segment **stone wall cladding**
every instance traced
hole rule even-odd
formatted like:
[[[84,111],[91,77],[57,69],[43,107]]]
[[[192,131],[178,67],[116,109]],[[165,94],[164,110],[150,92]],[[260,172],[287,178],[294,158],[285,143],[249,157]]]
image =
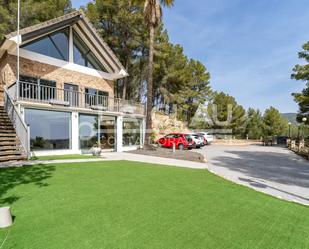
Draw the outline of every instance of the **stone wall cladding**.
[[[79,91],[85,92],[85,88],[92,88],[108,92],[110,97],[114,97],[114,82],[106,80],[101,78],[77,72],[38,62],[22,58],[20,58],[20,74],[28,76],[38,77],[43,79],[56,81],[57,87],[62,89],[65,83],[69,83],[74,84],[79,86]],[[16,69],[17,61],[16,56],[12,55],[5,54],[0,60],[1,82],[5,82],[6,85],[10,86],[16,82]]]
[[[158,139],[163,136],[168,134],[171,133],[177,132],[184,133],[190,132],[190,131],[186,123],[177,119],[175,115],[166,115],[159,112],[154,111],[152,114],[152,127],[155,133],[154,136]]]

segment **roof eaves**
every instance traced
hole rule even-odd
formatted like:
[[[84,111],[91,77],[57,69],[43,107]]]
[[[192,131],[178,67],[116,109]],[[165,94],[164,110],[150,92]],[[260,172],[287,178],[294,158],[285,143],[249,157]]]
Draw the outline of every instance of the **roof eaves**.
[[[125,68],[124,67],[118,58],[112,50],[108,45],[102,38],[101,36],[93,25],[90,21],[85,15],[82,11],[82,13],[84,21],[89,27],[93,33],[102,45],[105,50],[109,53],[114,61],[120,69],[121,72],[121,69],[125,71],[126,72]]]
[[[79,10],[78,10],[56,18],[28,27],[25,28],[20,30],[20,35],[25,35],[25,34],[39,30],[54,24],[61,22],[79,15],[82,15],[83,17],[83,13]],[[17,35],[17,30],[6,35],[5,36],[6,39],[9,39]]]

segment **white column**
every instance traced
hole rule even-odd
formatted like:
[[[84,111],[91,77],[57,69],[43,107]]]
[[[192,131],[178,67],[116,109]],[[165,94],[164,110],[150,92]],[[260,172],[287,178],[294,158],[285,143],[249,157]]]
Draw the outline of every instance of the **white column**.
[[[78,112],[72,112],[72,121],[71,119],[72,125],[72,141],[71,139],[72,146],[72,150],[76,153],[78,153],[79,149],[79,117]]]
[[[74,61],[73,56],[74,51],[73,48],[73,33],[72,26],[70,26],[69,29],[69,62],[72,63],[73,63],[73,59]]]
[[[142,140],[142,147],[144,147],[145,141],[146,126],[146,120],[144,117],[142,120],[142,126],[141,124],[142,128],[141,136],[142,138],[141,137]]]
[[[144,119],[142,119],[140,123],[140,148],[143,148],[144,144]]]
[[[117,116],[116,121],[117,125],[116,130],[116,151],[118,152],[122,152],[123,150],[123,117],[121,116]]]

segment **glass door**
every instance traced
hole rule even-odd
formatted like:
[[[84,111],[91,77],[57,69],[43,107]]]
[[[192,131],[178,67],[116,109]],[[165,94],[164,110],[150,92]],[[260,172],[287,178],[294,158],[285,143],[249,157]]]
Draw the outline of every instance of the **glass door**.
[[[67,83],[65,83],[64,86],[64,101],[68,101],[70,104],[70,106],[79,106],[79,100],[78,85],[71,84]]]
[[[115,117],[103,116],[100,121],[100,142],[103,150],[104,149],[115,149],[116,145],[116,119]]]

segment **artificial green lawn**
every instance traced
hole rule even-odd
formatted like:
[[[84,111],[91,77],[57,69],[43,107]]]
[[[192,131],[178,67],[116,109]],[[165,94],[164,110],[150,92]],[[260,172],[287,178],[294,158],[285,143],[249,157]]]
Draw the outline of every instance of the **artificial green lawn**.
[[[130,248],[164,248],[168,249],[179,248],[188,249],[209,248],[213,249],[222,248],[273,249],[278,248],[282,249],[289,248],[294,249],[309,248],[309,208],[301,205],[285,202],[244,187],[226,181],[204,170],[195,170],[122,161],[102,162],[38,166],[10,169],[0,169],[0,206],[11,205],[15,221],[11,228],[0,230],[0,247],[8,232],[8,237],[1,249],[14,248],[45,249]]]
[[[44,156],[32,157],[31,160],[38,160],[42,161],[53,160],[63,160],[80,159],[94,159],[98,158],[98,157],[91,155],[75,154],[71,154],[69,155],[62,155]]]

